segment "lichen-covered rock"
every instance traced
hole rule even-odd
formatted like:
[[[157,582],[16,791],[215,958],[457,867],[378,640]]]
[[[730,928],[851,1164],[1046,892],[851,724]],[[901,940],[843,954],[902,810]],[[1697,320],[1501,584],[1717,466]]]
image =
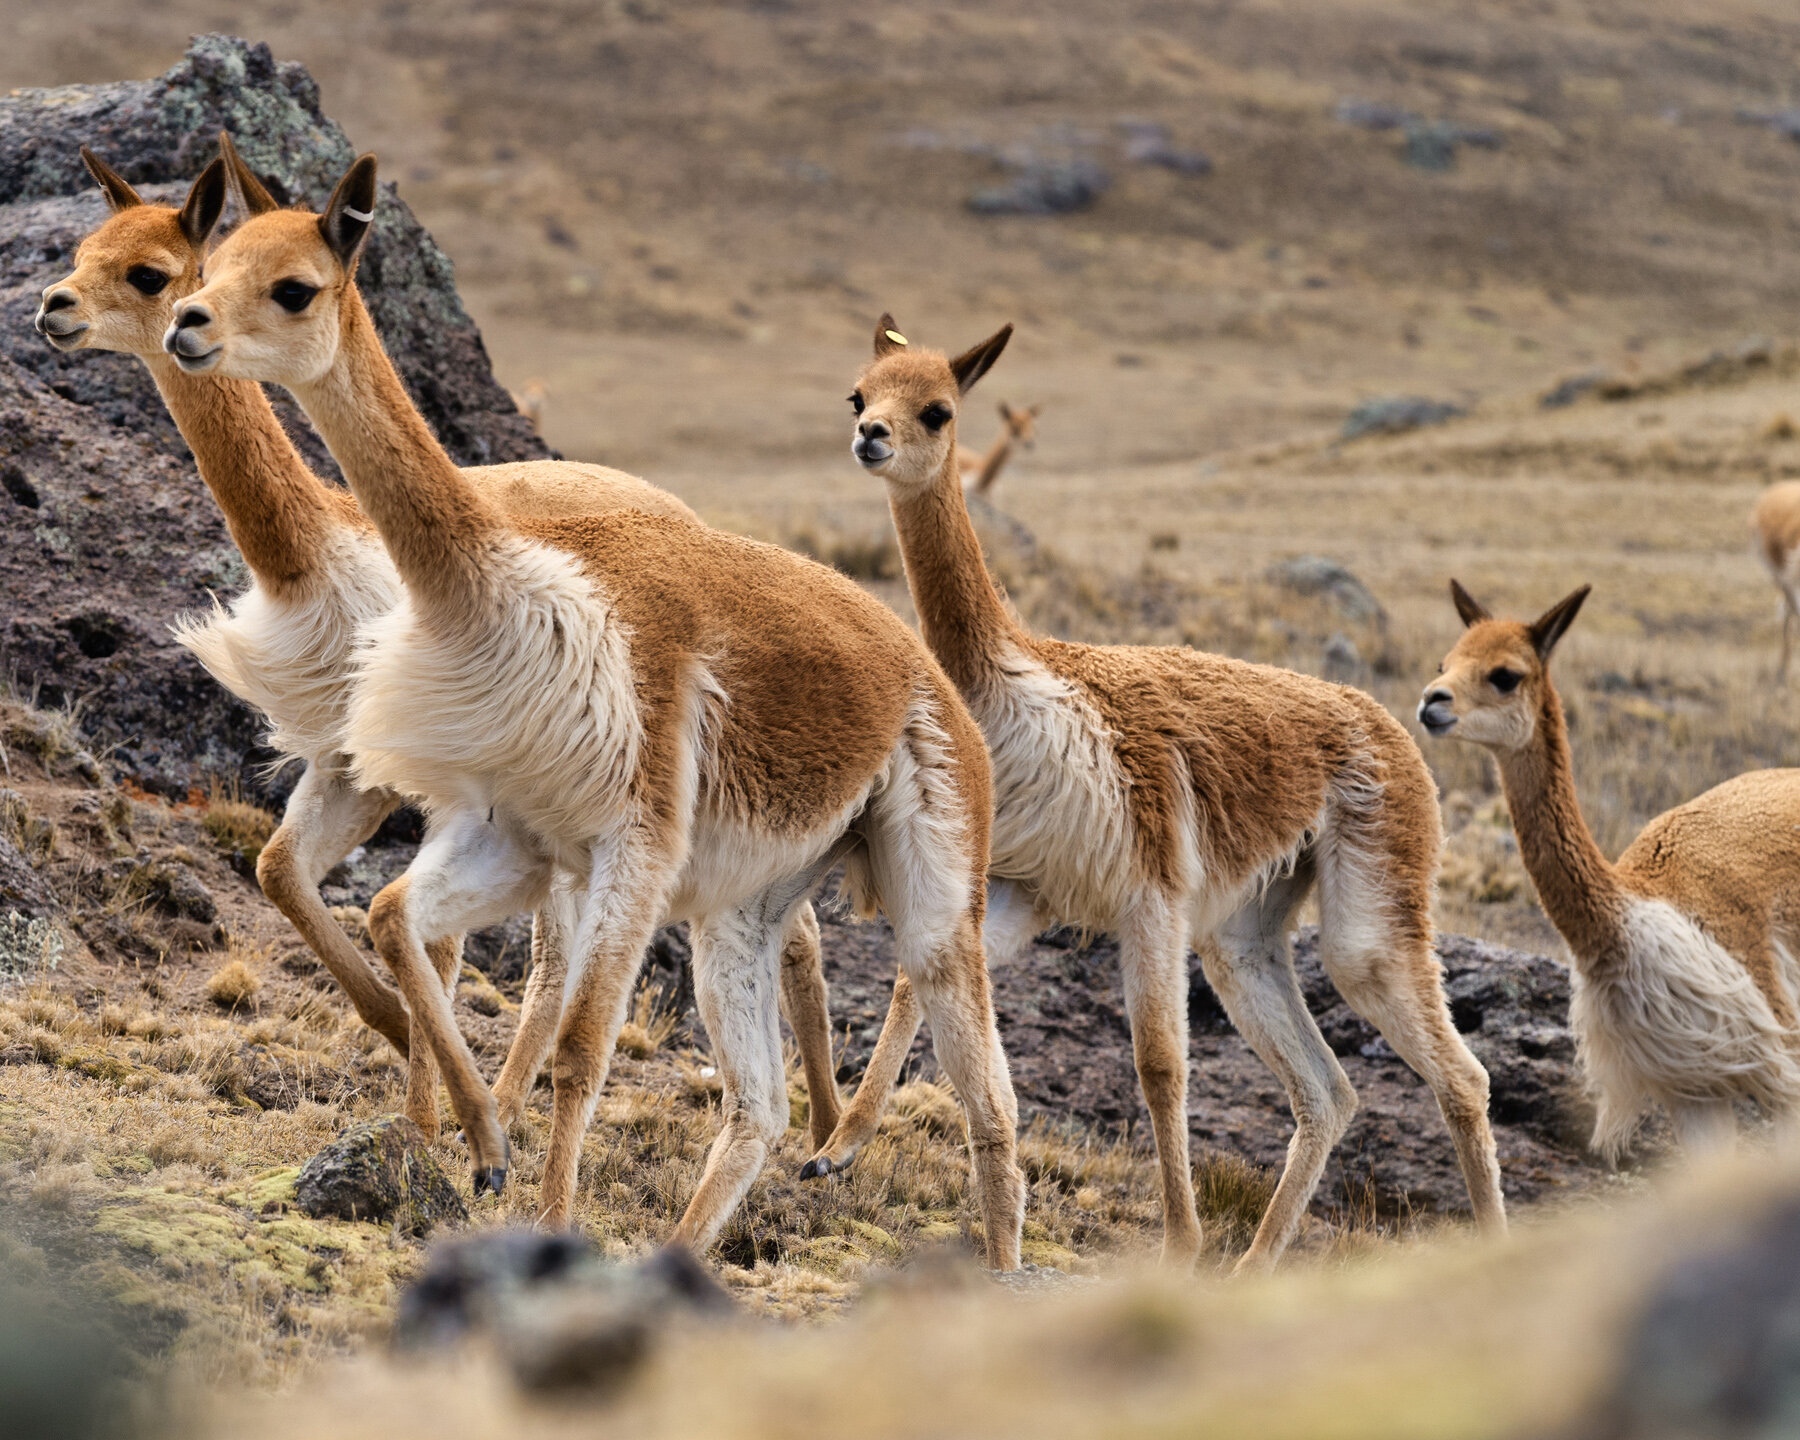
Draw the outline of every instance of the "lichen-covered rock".
[[[217,131],[229,127],[250,163],[296,199],[319,205],[355,153],[348,136],[320,110],[317,87],[300,65],[275,63],[266,47],[214,34],[197,38],[181,61],[157,79],[14,93],[0,97],[0,589],[9,599],[0,634],[11,668],[51,706],[84,696],[84,727],[138,783],[178,798],[206,773],[240,769],[251,795],[266,802],[281,791],[258,771],[260,725],[248,709],[224,693],[169,636],[169,621],[243,587],[243,565],[145,371],[133,357],[95,353],[56,354],[33,332],[30,321],[43,288],[68,272],[77,242],[104,218],[104,204],[78,160],[78,145],[87,142],[152,199],[174,204],[215,152]],[[414,399],[455,459],[465,464],[538,457],[549,453],[494,378],[479,333],[459,303],[450,263],[389,185],[384,194],[358,278],[383,339]],[[284,394],[276,405],[300,447],[322,474],[337,475],[330,458]]]
[[[154,859],[141,852],[136,859],[120,862],[117,889],[122,899],[144,902],[170,916],[210,924],[217,919],[217,904],[210,891],[190,867],[178,860]]]
[[[45,918],[55,910],[56,904],[49,887],[18,846],[6,835],[0,833],[0,914],[15,912],[29,919]]]
[[[447,1176],[431,1155],[417,1126],[402,1116],[387,1116],[354,1125],[306,1162],[295,1186],[295,1204],[308,1216],[391,1222],[401,1233],[423,1235],[443,1221],[465,1222],[469,1213]]]

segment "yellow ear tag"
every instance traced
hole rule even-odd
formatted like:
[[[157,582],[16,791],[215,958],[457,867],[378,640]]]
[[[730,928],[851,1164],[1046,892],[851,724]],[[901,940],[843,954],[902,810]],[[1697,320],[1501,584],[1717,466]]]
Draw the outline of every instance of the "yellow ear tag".
[[[898,345],[905,346],[909,343],[906,337],[891,329],[884,331],[886,338]]]

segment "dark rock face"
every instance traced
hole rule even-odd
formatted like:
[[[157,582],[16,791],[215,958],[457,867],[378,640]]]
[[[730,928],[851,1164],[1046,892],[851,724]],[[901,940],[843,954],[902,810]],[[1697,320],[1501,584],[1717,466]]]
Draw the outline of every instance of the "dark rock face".
[[[350,1127],[331,1144],[310,1159],[302,1169],[296,1185],[296,1204],[307,1215],[355,1220],[391,1221],[402,1234],[424,1235],[442,1221],[466,1222],[468,1211],[456,1191],[426,1147],[418,1127],[402,1116],[386,1116]]]
[[[1566,970],[1554,961],[1459,936],[1440,936],[1438,946],[1454,1021],[1490,1073],[1492,1122],[1508,1201],[1534,1202],[1577,1192],[1607,1172],[1584,1147],[1591,1118],[1582,1094],[1567,1018],[1569,991]],[[1016,962],[991,970],[996,1009],[1023,1120],[1075,1122],[1149,1139],[1149,1125],[1134,1067],[1115,944],[1105,939],[1084,947],[1065,931],[1040,937]],[[1359,1111],[1330,1160],[1313,1206],[1321,1214],[1467,1211],[1467,1193],[1433,1094],[1368,1023],[1345,1004],[1317,960],[1317,933],[1307,928],[1296,937],[1296,967],[1308,1005],[1358,1093]],[[1280,1081],[1233,1030],[1195,956],[1190,956],[1190,1134],[1196,1151],[1223,1150],[1278,1170],[1294,1125]],[[852,925],[822,915],[824,950],[834,1028],[849,1032],[842,1081],[858,1076],[874,1047],[895,976],[891,936],[884,925]],[[908,1075],[929,1077],[939,1073],[924,1030],[908,1059]]]
[[[146,372],[133,357],[98,353],[57,354],[33,333],[30,323],[42,289],[71,270],[77,243],[104,218],[105,207],[77,158],[78,145],[88,143],[152,200],[175,204],[215,152],[218,129],[230,129],[250,163],[298,202],[319,206],[355,153],[348,139],[320,110],[317,87],[300,65],[274,63],[265,45],[203,35],[172,70],[153,80],[0,96],[0,492],[0,657],[48,705],[83,698],[85,730],[112,750],[114,766],[148,787],[179,796],[208,773],[239,771],[251,793],[270,800],[286,787],[260,774],[259,721],[223,691],[168,636],[171,619],[240,589],[247,577],[224,526]],[[388,185],[358,277],[378,328],[416,404],[462,465],[541,457],[549,453],[494,378],[479,333],[459,303],[450,263]],[[337,469],[289,399],[279,393],[276,407],[311,464],[333,478]]]

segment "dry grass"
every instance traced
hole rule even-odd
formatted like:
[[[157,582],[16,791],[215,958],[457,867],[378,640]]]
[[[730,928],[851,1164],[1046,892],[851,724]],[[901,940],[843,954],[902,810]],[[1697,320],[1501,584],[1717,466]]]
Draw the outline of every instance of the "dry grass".
[[[242,959],[232,959],[218,969],[208,980],[205,988],[208,998],[216,1005],[228,1010],[236,1010],[249,1005],[261,987],[259,975]]]
[[[266,810],[242,799],[235,784],[223,788],[215,782],[202,817],[202,824],[215,843],[234,858],[246,873],[253,874],[258,857],[278,824],[276,818]]]

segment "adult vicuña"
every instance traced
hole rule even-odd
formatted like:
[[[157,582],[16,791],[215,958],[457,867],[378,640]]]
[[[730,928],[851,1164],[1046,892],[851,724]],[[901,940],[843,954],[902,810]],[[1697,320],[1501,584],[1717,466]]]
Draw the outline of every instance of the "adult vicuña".
[[[885,314],[875,332],[875,354],[854,388],[856,460],[885,483],[922,632],[979,720],[993,756],[996,802],[990,875],[990,951],[1000,957],[1052,920],[1118,935],[1136,1058],[1160,1158],[1167,1260],[1190,1263],[1201,1243],[1189,1165],[1186,1099],[1188,941],[1200,940],[1208,977],[1239,1030],[1286,1086],[1297,1122],[1286,1168],[1241,1268],[1272,1265],[1295,1231],[1329,1154],[1353,1115],[1356,1094],[1305,1006],[1293,969],[1286,933],[1295,910],[1317,883],[1323,964],[1342,994],[1432,1086],[1455,1142],[1477,1220],[1488,1230],[1504,1226],[1504,1209],[1487,1113],[1488,1078],[1451,1023],[1432,946],[1431,907],[1440,838],[1434,786],[1415,745],[1395,719],[1366,694],[1296,674],[1183,649],[1077,645],[1028,634],[995,589],[970,521],[953,461],[959,404],[1007,343],[1011,326],[954,359],[908,344]],[[917,1008],[901,983],[870,1069],[813,1169],[836,1169],[870,1133],[917,1024]]]
[[[364,1019],[408,1055],[410,1018],[398,995],[378,978],[323,905],[317,889],[322,876],[372,833],[401,798],[389,790],[360,791],[348,777],[342,734],[357,628],[399,602],[399,579],[378,537],[349,494],[325,483],[305,465],[255,382],[186,375],[161,346],[174,302],[197,289],[206,238],[221,214],[229,178],[221,161],[206,168],[180,209],[144,202],[132,186],[84,146],[83,161],[104,193],[110,216],[78,247],[74,272],[46,289],[35,325],[58,350],[92,349],[133,353],[148,367],[245,559],[252,583],[229,607],[183,625],[177,635],[219,682],[270,718],[272,746],[305,766],[279,827],[259,856],[258,877],[268,897],[300,931]],[[524,462],[468,469],[464,473],[512,514],[576,514],[624,506],[699,522],[680,500],[632,476],[600,466]],[[564,895],[535,924],[533,975],[519,1035],[495,1091],[508,1118],[521,1110],[554,1035],[569,918]],[[798,918],[784,950],[784,986],[796,1028],[815,1052],[831,1045],[816,931],[809,914]],[[409,1085],[408,1112],[429,1134],[435,1129],[436,1077],[428,1047],[419,1049]],[[450,939],[432,946],[434,963],[453,981],[460,947]],[[815,1079],[816,1060],[807,1077],[834,1123],[836,1086]],[[820,1140],[830,1131],[822,1116],[814,1122]]]
[[[1003,427],[986,452],[981,454],[959,449],[956,456],[965,490],[976,495],[986,496],[993,487],[1015,448],[1032,449],[1035,443],[1035,422],[1042,409],[1038,404],[1017,410],[1002,400],[997,408]]]
[[[980,940],[992,791],[982,736],[931,654],[892,612],[837,573],[771,546],[642,512],[511,522],[451,465],[410,403],[376,335],[352,277],[378,201],[375,157],[362,156],[341,179],[323,216],[267,208],[254,215],[209,257],[204,288],[178,305],[166,343],[185,368],[271,381],[290,387],[330,446],[392,555],[406,588],[400,607],[370,627],[348,725],[358,777],[424,799],[436,823],[412,867],[373,902],[371,928],[440,1060],[470,1148],[478,1191],[504,1182],[507,1142],[421,944],[538,902],[557,867],[586,880],[552,1075],[556,1094],[539,1223],[568,1223],[579,1155],[646,942],[663,918],[691,919],[696,995],[724,1084],[724,1126],[674,1239],[696,1250],[709,1244],[787,1126],[788,1104],[775,1002],[781,928],[809,890],[840,861],[859,907],[885,910],[968,1122],[989,1263],[1017,1266],[1025,1187],[1015,1161],[1016,1107],[996,1029]]]
[[[1800,769],[1766,770],[1742,775],[1651,821],[1614,864],[1607,861],[1583,820],[1576,795],[1563,711],[1547,661],[1590,591],[1584,585],[1530,624],[1497,620],[1453,580],[1452,599],[1466,628],[1421,700],[1418,718],[1430,733],[1478,743],[1494,754],[1523,860],[1545,911],[1569,945],[1573,962],[1571,1023],[1598,1111],[1593,1144],[1611,1159],[1627,1144],[1649,1102],[1666,1108],[1685,1147],[1706,1149],[1727,1142],[1735,1132],[1734,1099],[1753,1099],[1769,1114],[1786,1114],[1800,1097],[1794,994],[1800,945]]]
[[[1788,674],[1794,625],[1800,618],[1800,481],[1787,481],[1768,486],[1755,503],[1751,516],[1753,545],[1781,595],[1783,615],[1782,648],[1777,678],[1785,682]]]

